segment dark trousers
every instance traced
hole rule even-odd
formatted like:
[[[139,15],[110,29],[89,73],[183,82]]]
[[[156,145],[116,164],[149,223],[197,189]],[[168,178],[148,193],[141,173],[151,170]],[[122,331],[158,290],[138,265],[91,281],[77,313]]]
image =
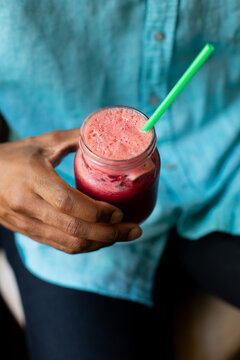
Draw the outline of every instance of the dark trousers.
[[[99,359],[103,360],[172,359],[172,344],[171,335],[172,311],[175,301],[185,290],[191,282],[235,305],[240,307],[240,292],[234,284],[239,284],[240,274],[240,238],[218,233],[214,233],[194,242],[179,238],[174,231],[168,245],[156,274],[153,294],[156,305],[152,308],[128,301],[111,298],[83,291],[56,286],[41,280],[30,273],[23,264],[14,243],[12,234],[4,229],[1,229],[4,247],[9,261],[15,272],[25,310],[27,339],[31,360],[94,360]]]
[[[88,292],[57,286],[44,281],[31,274],[24,266],[17,250],[12,234],[5,229],[1,228],[2,245],[6,251],[7,257],[15,273],[20,291],[26,319],[26,334],[31,360],[112,360],[171,359],[170,329],[171,323],[167,317],[166,308],[163,303],[163,298],[156,302],[156,306],[152,308],[129,301],[116,299]],[[161,278],[157,281],[161,283]]]

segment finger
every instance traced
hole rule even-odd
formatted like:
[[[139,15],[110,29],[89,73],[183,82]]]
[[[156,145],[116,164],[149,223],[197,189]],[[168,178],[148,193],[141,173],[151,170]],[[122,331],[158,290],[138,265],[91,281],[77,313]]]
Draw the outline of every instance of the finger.
[[[32,196],[26,198],[24,202],[21,202],[21,206],[15,207],[12,209],[19,214],[26,215],[29,217],[39,220],[45,224],[52,226],[70,235],[75,236],[88,238],[88,234],[91,227],[94,223],[87,222],[75,217],[70,216],[66,214],[62,213],[56,209],[48,203],[38,195],[32,193]]]
[[[27,236],[36,241],[53,247],[57,249],[65,252],[71,254],[83,253],[97,250],[104,247],[112,245],[113,244],[106,244],[72,236],[66,234],[59,230],[45,224],[44,224],[37,220],[17,214],[8,214],[7,220],[4,220],[4,226],[15,232],[19,232]]]
[[[31,239],[40,243],[45,244],[52,247],[71,255],[78,254],[93,252],[112,245],[114,244],[109,244],[91,241],[86,242],[84,248],[83,246],[79,247],[80,246],[75,245],[72,247],[67,247],[66,245],[62,245],[53,241],[49,240],[46,240],[45,238],[38,236],[32,236]]]
[[[69,185],[56,173],[51,164],[42,163],[39,161],[34,170],[34,177],[32,180],[32,185],[33,191],[45,200],[60,212],[70,215],[89,222],[96,222],[117,223],[121,221],[123,217],[123,214],[121,210],[114,206],[104,202],[95,200],[82,193]]]
[[[113,225],[106,225],[102,223],[100,224],[94,223],[89,229],[88,234],[89,238],[93,239],[93,240],[102,242],[107,243],[130,241],[134,240],[138,238],[142,235],[142,230],[137,224],[133,223],[124,223]]]
[[[46,133],[42,135],[38,136],[37,141],[40,147],[44,148],[44,154],[52,164],[54,167],[60,162],[62,158],[71,152],[76,151],[78,147],[79,138],[80,132],[79,128],[68,130],[56,130]]]
[[[112,243],[106,243],[98,242],[90,240],[88,240],[86,245],[84,249],[82,249],[81,253],[87,253],[99,250],[103,248],[112,246],[114,244]],[[77,251],[76,254],[78,253]]]
[[[44,200],[38,196],[33,194],[31,197],[27,198],[22,205],[22,209],[18,208],[18,212],[40,220],[44,223],[55,227],[70,235],[105,243],[112,243],[118,241],[134,240],[133,234],[131,234],[131,238],[129,238],[129,233],[134,229],[136,229],[136,238],[141,235],[141,228],[135,224],[123,223],[120,225],[109,226],[102,223],[90,223],[62,213],[58,211]]]
[[[35,236],[32,237],[27,233],[20,228],[16,226],[9,221],[8,221],[1,219],[1,224],[6,228],[11,231],[16,233],[20,233],[27,236],[40,243],[41,243],[52,246],[53,247],[59,250],[67,252],[65,251],[69,250],[64,246],[55,242],[50,240],[46,240],[45,238],[42,239],[41,237]]]
[[[19,228],[18,230],[17,227],[12,224],[4,219],[1,218],[0,224],[2,225],[9,230],[11,230],[13,232],[18,232]]]
[[[74,236],[78,236],[82,235],[79,230],[81,225],[83,221],[77,218],[70,216],[59,211],[43,199],[38,195],[33,192],[30,196],[26,197],[24,202],[22,201],[17,207],[12,205],[12,210],[14,210],[17,214],[21,214],[39,220],[44,223],[59,229],[64,232]],[[92,223],[88,223],[90,228]]]

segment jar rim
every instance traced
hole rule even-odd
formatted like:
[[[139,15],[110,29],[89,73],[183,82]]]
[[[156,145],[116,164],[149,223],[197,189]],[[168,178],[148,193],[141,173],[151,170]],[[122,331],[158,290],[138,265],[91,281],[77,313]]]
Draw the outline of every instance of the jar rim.
[[[87,145],[85,140],[84,133],[85,127],[88,121],[96,114],[105,111],[109,109],[128,109],[135,112],[139,114],[147,120],[149,119],[144,113],[130,106],[118,105],[109,106],[103,107],[91,113],[84,121],[80,129],[80,133],[79,144],[87,157],[88,157],[95,162],[101,165],[106,166],[114,166],[127,167],[137,163],[141,162],[151,155],[154,151],[156,147],[156,134],[154,126],[152,129],[152,138],[150,143],[148,147],[142,152],[138,155],[134,157],[127,159],[115,160],[117,159],[109,159],[101,156],[93,152]]]

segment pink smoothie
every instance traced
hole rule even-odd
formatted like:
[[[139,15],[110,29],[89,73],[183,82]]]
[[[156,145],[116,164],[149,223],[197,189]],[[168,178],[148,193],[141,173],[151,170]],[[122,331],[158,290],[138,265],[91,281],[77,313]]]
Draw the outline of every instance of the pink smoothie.
[[[141,114],[134,112],[129,109],[120,109],[104,110],[93,116],[86,125],[84,135],[85,133],[85,140],[88,147],[96,154],[102,157],[114,160],[126,160],[137,156],[143,152],[150,144],[152,139],[152,131],[144,132],[140,131],[146,121]]]
[[[160,163],[160,159],[156,147],[149,156],[145,151],[151,147],[153,135],[153,131],[145,132],[139,131],[146,121],[146,117],[132,108],[110,107],[106,109],[101,109],[87,119],[83,133],[84,143],[90,151],[100,157],[101,163],[99,164],[95,162],[85,154],[81,145],[76,154],[74,163],[75,171],[76,185],[78,189],[87,195],[95,199],[108,202],[122,209],[124,213],[124,221],[127,221],[140,223],[148,217],[154,208],[156,202]],[[125,169],[121,168],[122,163],[127,164],[140,156],[140,163],[134,163]],[[104,158],[110,160],[115,166],[107,166],[100,164],[104,163]],[[116,160],[122,160],[120,165]]]

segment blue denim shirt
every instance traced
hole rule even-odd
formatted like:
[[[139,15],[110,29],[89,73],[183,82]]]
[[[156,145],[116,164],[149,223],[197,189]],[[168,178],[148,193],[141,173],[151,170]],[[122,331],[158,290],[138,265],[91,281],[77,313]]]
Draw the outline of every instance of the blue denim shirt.
[[[55,129],[68,129],[80,126],[87,115],[100,107],[117,104],[133,106],[150,116],[206,42],[212,43],[215,47],[215,52],[178,97],[156,125],[158,140],[157,144],[162,160],[162,165],[157,204],[152,214],[142,226],[143,232],[141,238],[131,243],[119,243],[96,252],[72,256],[36,242],[20,234],[15,234],[17,245],[26,267],[35,275],[45,280],[62,286],[86,290],[152,305],[151,295],[154,273],[159,262],[171,228],[175,225],[180,235],[193,240],[216,230],[240,235],[240,4],[239,0],[90,0],[86,1],[72,0],[39,1],[35,0],[1,0],[0,5],[0,109],[12,130],[21,138],[40,134]],[[64,160],[57,170],[64,179],[74,186],[73,159],[72,154]]]

